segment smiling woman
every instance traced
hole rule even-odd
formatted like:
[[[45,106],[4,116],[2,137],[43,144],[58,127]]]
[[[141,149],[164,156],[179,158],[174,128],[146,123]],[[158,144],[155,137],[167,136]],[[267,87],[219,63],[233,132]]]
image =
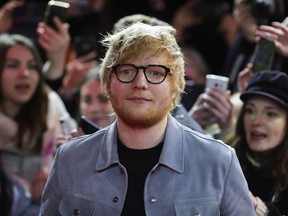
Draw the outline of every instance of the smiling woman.
[[[248,86],[240,97],[244,103],[243,107],[240,113],[236,129],[235,143],[232,144],[235,148],[250,189],[253,195],[256,211],[261,215],[266,215],[270,211],[269,215],[288,215],[288,208],[287,204],[288,196],[288,107],[288,75],[283,72],[277,71],[262,71],[253,75],[249,82]]]

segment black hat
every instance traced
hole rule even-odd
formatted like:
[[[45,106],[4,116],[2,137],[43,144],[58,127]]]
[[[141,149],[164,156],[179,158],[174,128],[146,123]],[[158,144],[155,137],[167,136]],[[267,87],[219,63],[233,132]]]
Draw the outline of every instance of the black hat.
[[[256,73],[252,75],[252,76],[245,91],[241,94],[240,99],[243,101],[245,101],[250,97],[254,95],[258,95],[266,97],[271,99],[279,103],[285,107],[288,108],[288,76],[286,73],[279,71],[264,70]]]

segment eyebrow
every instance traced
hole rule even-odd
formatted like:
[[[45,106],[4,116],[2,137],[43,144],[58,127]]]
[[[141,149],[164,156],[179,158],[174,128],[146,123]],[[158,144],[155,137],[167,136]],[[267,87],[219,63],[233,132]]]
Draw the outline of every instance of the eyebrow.
[[[8,61],[21,61],[21,59],[13,57],[9,57],[5,60]],[[37,62],[36,59],[32,58],[33,59],[28,59],[28,62]]]
[[[280,112],[281,108],[278,106],[273,104],[271,105],[266,105],[265,104],[264,109],[268,109],[271,110],[269,109],[279,110]],[[251,102],[247,102],[246,107],[247,105],[251,106],[256,107],[255,103]]]

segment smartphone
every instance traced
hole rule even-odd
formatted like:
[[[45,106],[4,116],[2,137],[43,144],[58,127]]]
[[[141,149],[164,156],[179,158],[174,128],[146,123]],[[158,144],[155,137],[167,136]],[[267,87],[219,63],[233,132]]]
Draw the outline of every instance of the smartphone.
[[[54,25],[53,17],[57,16],[62,22],[66,22],[68,14],[68,10],[70,6],[70,4],[66,2],[52,0],[48,2],[45,12],[44,17],[44,22],[48,25],[57,30],[57,28],[55,24]]]
[[[210,89],[216,88],[220,90],[225,92],[228,88],[228,86],[229,78],[224,76],[217,75],[211,74],[207,74],[206,77],[206,82],[205,89],[206,91]]]
[[[85,115],[82,115],[80,121],[79,125],[82,129],[85,134],[91,134],[101,129],[100,128],[100,127],[87,118]]]
[[[272,40],[261,38],[255,47],[254,52],[252,58],[252,62],[253,66],[252,70],[254,74],[255,73],[263,70],[267,70],[271,69],[274,57],[275,51],[275,42]]]

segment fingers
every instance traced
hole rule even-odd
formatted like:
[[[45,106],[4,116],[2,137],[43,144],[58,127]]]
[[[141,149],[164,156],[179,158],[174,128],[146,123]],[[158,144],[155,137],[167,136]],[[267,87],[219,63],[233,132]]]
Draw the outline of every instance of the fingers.
[[[275,33],[274,34],[276,35],[276,39],[274,39],[282,43],[288,43],[288,26],[284,25],[281,23],[277,22],[273,22],[272,25],[275,27],[274,30]]]
[[[247,64],[246,68],[241,71],[238,75],[237,80],[237,84],[238,90],[240,93],[244,92],[244,91],[248,85],[249,80],[252,75],[252,69],[253,65],[250,63],[248,64]]]
[[[265,36],[269,38],[277,39],[277,37],[283,35],[284,33],[280,28],[276,28],[272,26],[271,26],[264,25],[260,26],[258,31],[256,32],[261,34],[260,35],[260,36],[264,36],[265,38]]]
[[[288,26],[284,24],[277,22],[272,22],[272,26],[273,26],[277,29],[281,30],[284,34],[286,33],[287,35],[288,30]]]
[[[258,35],[261,37],[270,39],[278,41],[288,40],[288,27],[285,25],[281,23],[277,22],[273,22],[272,25],[273,26],[261,25],[259,28],[257,32],[257,36]]]
[[[264,25],[259,26],[259,27],[256,33],[258,36],[269,40],[269,39],[274,41],[276,46],[276,51],[280,54],[286,57],[288,57],[288,28],[287,24],[282,23],[278,22],[272,22],[272,26]]]
[[[85,63],[83,62],[88,62],[96,58],[97,57],[97,53],[95,52],[89,52],[89,53],[85,55],[78,58],[77,58],[79,62]]]
[[[55,26],[56,24],[57,29],[60,33],[64,34],[68,31],[69,27],[69,24],[67,23],[63,23],[58,17],[54,17],[53,19]]]
[[[84,133],[82,129],[80,128],[78,129],[73,129],[68,136],[66,136],[60,135],[56,137],[56,145],[58,149],[61,145],[62,145],[69,141],[71,139],[79,136],[84,135]]]
[[[194,106],[193,111],[191,114],[194,119],[204,128],[214,123],[213,121],[216,120],[211,118],[210,119],[211,115],[208,109],[201,105],[199,106]]]
[[[58,148],[63,144],[67,142],[70,138],[71,137],[63,136],[57,136],[56,139],[55,143],[56,141],[56,147]]]
[[[20,1],[12,0],[8,2],[3,6],[4,9],[10,12],[12,12],[15,8],[23,6],[25,2],[24,1]]]
[[[190,117],[191,116],[204,128],[214,123],[215,123],[216,118],[211,118],[212,114],[210,112],[209,106],[206,101],[207,99],[207,93],[202,93],[197,99],[193,106],[189,112]]]
[[[218,123],[219,124],[221,128],[226,127],[230,124],[232,116],[233,109],[233,105],[231,101],[230,100],[230,95],[227,93],[217,89],[213,89],[211,90],[206,92],[200,95],[193,106],[189,113],[201,126],[205,128],[206,127],[214,123]]]
[[[97,66],[97,61],[95,60],[86,61],[96,55],[95,52],[81,58],[77,58],[67,63],[66,68],[66,75],[63,81],[63,85],[67,88],[77,87],[80,83],[81,84],[85,77],[88,72],[93,68]]]
[[[227,94],[217,89],[210,90],[212,91],[207,92],[207,97],[205,97],[206,109],[208,109],[211,114],[216,118],[216,122],[220,124],[221,125],[227,125],[230,120],[232,114],[233,106],[230,100],[230,96]]]
[[[252,201],[254,206],[258,205],[257,204],[257,200],[255,196],[253,195],[251,191],[250,192],[250,197]]]
[[[76,129],[72,131],[71,132],[70,134],[72,138],[78,137],[79,136],[84,135],[84,133],[82,129],[80,127],[78,130]]]
[[[53,20],[58,30],[56,30],[46,24],[47,23],[41,22],[39,23],[37,28],[37,32],[39,36],[39,40],[38,41],[41,46],[47,51],[49,52],[53,51],[62,50],[66,51],[67,50],[70,43],[71,38],[70,37],[69,31],[69,27],[67,24],[63,24],[59,18],[55,17]]]

